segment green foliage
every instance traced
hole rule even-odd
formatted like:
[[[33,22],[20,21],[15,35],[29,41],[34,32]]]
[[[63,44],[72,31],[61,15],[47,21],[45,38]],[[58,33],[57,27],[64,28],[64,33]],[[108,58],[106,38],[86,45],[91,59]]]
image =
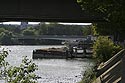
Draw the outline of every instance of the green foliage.
[[[113,41],[111,39],[110,40],[108,36],[99,36],[93,46],[94,55],[93,55],[96,59],[97,57],[98,62],[101,63],[99,62],[104,62],[111,58],[114,54],[121,50],[121,47],[116,45],[114,45]]]
[[[33,27],[29,27],[25,29],[22,31],[23,36],[24,35],[35,35],[35,29],[31,28]]]
[[[97,28],[95,24],[92,24],[92,25],[84,27],[83,30],[83,34],[84,36],[91,35],[99,35],[99,34],[96,29]]]
[[[81,80],[79,83],[92,83],[96,78],[96,73],[93,68],[92,66],[92,68],[88,68],[85,72],[83,76],[82,82]]]
[[[92,24],[92,34],[96,36],[100,34],[97,32],[97,28],[95,24]]]
[[[83,35],[83,28],[87,26],[80,26],[76,25],[78,26],[72,25],[65,25],[54,23],[50,23],[52,24],[41,24],[38,26],[36,28],[40,35]]]
[[[106,21],[108,22],[98,22],[96,26],[96,29],[95,30],[101,35],[113,35],[115,39],[113,40],[118,40],[123,41],[125,38],[125,27],[124,29],[125,23],[124,24],[125,20],[125,13],[124,0],[102,0],[104,1],[100,0],[77,0],[77,1],[81,6],[83,10],[84,11],[91,15],[92,16],[99,16],[105,20]]]
[[[36,69],[37,71],[37,65],[34,64],[36,63],[34,63],[30,60],[26,58],[28,57],[24,57],[24,59],[22,61],[21,65],[18,67],[9,67],[7,74],[8,74],[8,83],[37,83],[37,77],[34,72],[35,72]]]
[[[21,30],[19,26],[15,25],[0,25],[0,32],[2,28],[3,29],[13,33],[14,35],[17,34],[15,35],[20,34]],[[4,31],[3,30],[3,32],[4,32]]]
[[[12,25],[0,25],[0,43],[4,45],[5,43],[5,45],[12,44],[29,44],[28,41],[28,40],[23,41],[21,40],[17,41],[19,40],[16,38],[21,37],[35,36],[48,35],[90,35],[91,33],[91,26],[87,26],[75,25],[64,25],[56,23],[44,24],[46,23],[42,23],[36,26],[32,26],[30,25],[22,29],[19,27],[21,26],[15,25],[16,26]],[[37,41],[39,40],[33,40],[33,43],[36,44],[41,44],[43,43],[39,43],[42,41],[38,42]],[[43,41],[44,43],[44,40]]]
[[[101,35],[112,35],[114,37],[114,41],[124,41],[125,37],[125,31],[124,24],[122,23],[111,23],[105,22],[103,23],[98,23],[94,26],[96,26],[96,31]]]
[[[0,28],[0,33],[7,31],[4,29],[4,28]]]
[[[83,30],[83,35],[85,36],[93,34],[92,33],[92,27],[88,26],[89,27],[85,27]]]
[[[8,51],[6,51],[3,49],[0,53],[0,79],[5,80],[5,83],[37,83],[37,79],[38,79],[36,74],[35,76],[35,72],[38,68],[38,67],[35,63],[34,64],[32,60],[30,60],[25,56],[22,60],[22,62],[19,67],[13,67],[11,66],[10,68],[8,62],[6,62],[6,58],[8,55]]]
[[[0,52],[0,79],[5,79],[6,81],[7,73],[6,75],[7,71],[8,70],[6,70],[8,65],[10,64],[7,62],[5,61],[7,60],[5,60],[8,55],[8,51],[5,51],[3,48]]]
[[[83,10],[87,12],[90,12],[94,15],[98,15],[96,14],[103,15],[103,18],[108,21],[111,22],[111,21],[116,23],[119,22],[123,22],[121,21],[125,20],[124,15],[125,14],[124,9],[124,3],[123,5],[124,1],[125,0],[102,0],[104,1],[100,0],[77,0],[77,1],[81,6]]]
[[[13,36],[12,32],[6,31],[5,32],[1,32],[0,35],[0,43],[3,44],[12,44],[13,40],[12,39]]]

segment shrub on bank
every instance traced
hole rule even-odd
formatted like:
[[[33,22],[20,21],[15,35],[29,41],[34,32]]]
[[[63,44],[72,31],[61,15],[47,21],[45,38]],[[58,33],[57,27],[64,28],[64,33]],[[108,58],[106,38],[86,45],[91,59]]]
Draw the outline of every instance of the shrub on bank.
[[[9,63],[7,61],[6,63],[6,58],[8,55],[8,51],[5,51],[4,48],[1,52],[0,50],[0,80],[5,80],[5,82],[3,83],[37,83],[37,79],[38,79],[37,75],[35,75],[35,71],[39,68],[38,67],[35,63],[31,62],[33,61],[31,60],[26,57],[25,56],[22,60],[22,62],[19,67],[14,66],[13,68],[13,66],[9,67]]]
[[[112,40],[107,36],[99,36],[95,42],[93,46],[93,53],[94,51],[93,57],[97,58],[97,62],[100,62],[98,63],[103,62],[104,62],[111,58],[112,56],[122,49],[120,46],[114,44]]]
[[[107,36],[99,36],[95,42],[94,41],[93,50],[94,54],[93,52],[93,57],[96,58],[96,62],[97,62],[96,66],[102,62],[104,62],[108,60],[109,59],[118,52],[122,49],[120,46],[114,44],[114,42]],[[96,73],[95,68],[91,67],[92,68],[88,68],[84,74],[83,77],[82,81],[78,83],[94,83],[92,82],[96,80]]]
[[[82,82],[81,80],[79,83],[92,83],[95,79],[96,81],[96,72],[95,72],[93,67],[89,68],[85,71],[85,72],[83,76]]]

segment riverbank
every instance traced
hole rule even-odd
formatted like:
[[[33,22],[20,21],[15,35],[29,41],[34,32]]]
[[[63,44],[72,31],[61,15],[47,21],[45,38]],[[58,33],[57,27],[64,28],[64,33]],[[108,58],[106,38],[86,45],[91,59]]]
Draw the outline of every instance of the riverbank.
[[[125,58],[125,54],[124,56],[125,52],[125,49],[123,49],[117,53],[108,60],[106,62],[102,63],[97,66],[96,67],[87,69],[83,76],[83,78],[81,82],[78,83],[123,83],[125,82],[124,75],[124,70]]]

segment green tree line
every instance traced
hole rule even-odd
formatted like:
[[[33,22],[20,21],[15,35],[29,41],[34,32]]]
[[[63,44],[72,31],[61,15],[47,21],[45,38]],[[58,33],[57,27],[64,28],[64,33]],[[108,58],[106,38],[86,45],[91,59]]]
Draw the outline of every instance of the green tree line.
[[[0,43],[3,44],[13,44],[17,41],[13,39],[13,37],[24,36],[32,36],[47,35],[85,35],[83,36],[89,35],[91,34],[91,30],[90,26],[91,27],[90,25],[88,26],[72,25],[65,25],[54,23],[47,24],[43,23],[40,24],[36,26],[32,26],[30,25],[23,28],[22,28],[18,25],[0,25]]]

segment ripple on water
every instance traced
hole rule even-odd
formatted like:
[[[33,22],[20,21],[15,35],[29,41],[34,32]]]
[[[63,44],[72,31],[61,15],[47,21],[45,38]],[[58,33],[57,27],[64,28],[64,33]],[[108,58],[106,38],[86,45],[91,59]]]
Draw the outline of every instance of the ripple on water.
[[[40,76],[42,78],[37,81],[40,83],[76,83],[80,81],[82,77],[82,75],[86,69],[86,67],[90,66],[92,62],[89,60],[88,59],[74,60],[57,59],[43,59],[39,60],[34,60],[34,62],[38,65],[38,69],[40,70],[36,71],[36,74]],[[7,59],[8,60],[10,64],[15,66],[16,64],[16,66],[20,64],[22,59],[22,55],[23,57],[24,55],[30,57],[28,58],[32,58],[32,51],[35,49],[45,48],[54,47],[63,47],[61,46],[1,46],[4,48],[9,48],[7,49],[11,50]]]

